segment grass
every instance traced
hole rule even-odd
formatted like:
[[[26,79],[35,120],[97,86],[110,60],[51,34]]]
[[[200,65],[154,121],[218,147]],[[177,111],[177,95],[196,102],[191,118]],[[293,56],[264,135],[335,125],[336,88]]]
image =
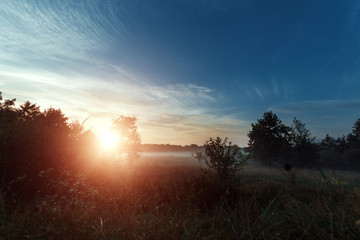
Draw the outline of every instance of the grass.
[[[287,184],[286,172],[279,170],[264,168],[245,168],[235,185],[226,186],[212,177],[204,176],[195,166],[154,166],[146,164],[130,169],[124,167],[102,166],[103,173],[97,169],[97,175],[90,178],[80,175],[65,173],[56,180],[49,181],[48,186],[52,193],[40,194],[33,202],[15,202],[2,191],[0,198],[0,239],[357,239],[360,235],[360,194],[359,175],[345,172],[338,173],[324,172],[325,179],[317,171],[297,170],[296,185]]]

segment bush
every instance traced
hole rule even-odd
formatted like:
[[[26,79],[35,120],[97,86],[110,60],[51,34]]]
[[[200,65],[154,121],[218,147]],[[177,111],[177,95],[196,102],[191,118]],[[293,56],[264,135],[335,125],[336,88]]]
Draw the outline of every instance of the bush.
[[[215,139],[211,138],[204,144],[205,150],[205,156],[202,151],[197,153],[195,157],[200,161],[204,161],[207,168],[204,172],[211,173],[215,173],[219,180],[227,182],[234,180],[237,172],[242,169],[246,162],[248,158],[241,153],[241,148],[227,141],[227,137],[223,141],[219,136]]]

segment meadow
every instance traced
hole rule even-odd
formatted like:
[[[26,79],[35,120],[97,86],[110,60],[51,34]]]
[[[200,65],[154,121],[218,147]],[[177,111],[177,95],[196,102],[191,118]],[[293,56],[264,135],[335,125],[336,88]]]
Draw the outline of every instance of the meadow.
[[[140,160],[136,166],[116,165],[102,162],[94,169],[92,174],[87,174],[65,172],[56,179],[49,179],[46,193],[40,193],[34,201],[28,202],[17,201],[6,196],[3,190],[0,200],[0,239],[357,239],[360,235],[360,175],[356,173],[308,170],[296,170],[296,180],[294,185],[290,180],[286,170],[247,165],[232,185],[225,185],[210,175],[204,175],[197,164],[181,164],[181,158],[189,163],[189,156],[173,156],[172,162],[156,161],[151,154]]]

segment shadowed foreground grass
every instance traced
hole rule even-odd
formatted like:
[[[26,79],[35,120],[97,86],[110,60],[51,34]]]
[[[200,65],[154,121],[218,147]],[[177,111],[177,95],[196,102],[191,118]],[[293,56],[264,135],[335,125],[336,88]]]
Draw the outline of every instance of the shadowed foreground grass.
[[[130,170],[109,168],[95,178],[86,179],[81,175],[64,174],[56,180],[49,180],[48,188],[52,190],[50,194],[40,194],[36,200],[30,203],[14,201],[2,193],[0,201],[0,239],[357,239],[360,235],[360,189],[358,185],[337,182],[330,178],[318,182],[312,178],[304,185],[305,177],[298,179],[302,182],[293,186],[286,182],[286,177],[280,174],[276,177],[271,177],[271,170],[245,170],[238,182],[231,186],[227,186],[201,174],[195,167],[140,167]]]

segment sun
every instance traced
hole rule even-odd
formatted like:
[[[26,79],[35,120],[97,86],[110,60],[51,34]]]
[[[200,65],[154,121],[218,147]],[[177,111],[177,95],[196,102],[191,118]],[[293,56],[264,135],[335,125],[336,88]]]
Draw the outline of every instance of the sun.
[[[116,146],[117,147],[120,140],[120,136],[116,133],[110,130],[106,130],[101,134],[100,139],[100,141],[102,149],[107,150],[115,150]]]

